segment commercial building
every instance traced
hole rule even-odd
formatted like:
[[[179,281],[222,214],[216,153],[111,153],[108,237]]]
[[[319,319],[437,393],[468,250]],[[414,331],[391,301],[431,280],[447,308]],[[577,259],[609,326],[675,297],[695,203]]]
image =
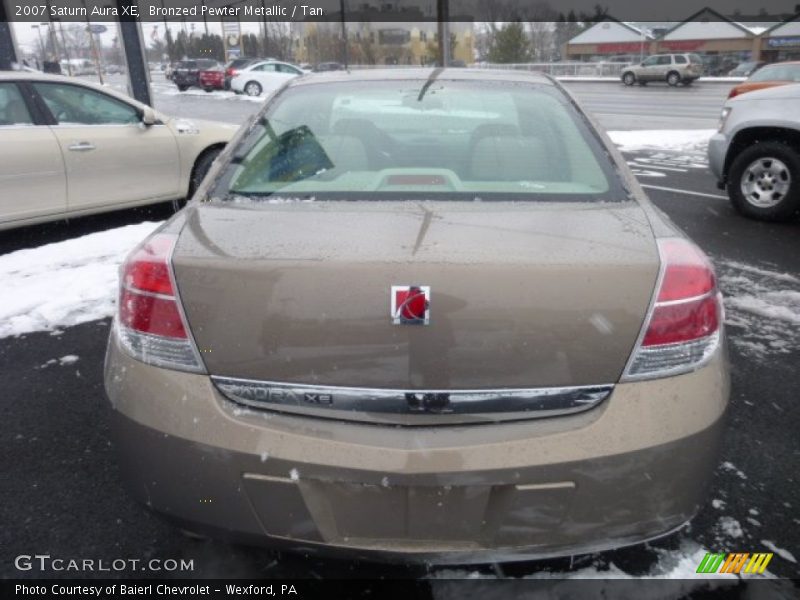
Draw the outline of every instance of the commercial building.
[[[777,24],[763,33],[760,40],[761,60],[772,62],[791,60],[800,60],[800,13],[791,19],[782,23]]]
[[[570,40],[562,54],[568,60],[595,61],[599,60],[620,61],[626,62],[638,59],[649,54],[653,35],[646,27],[618,21],[612,17],[608,17],[590,27]]]
[[[643,56],[662,53],[692,53],[700,55],[706,66],[706,73],[714,75],[724,74],[741,62],[763,60],[770,62],[795,59],[800,59],[800,13],[780,23],[768,22],[737,22],[709,8],[703,8],[683,21],[663,29],[663,24],[645,23],[624,23],[609,17],[593,25],[567,42],[561,54],[568,60],[591,61],[636,61]]]
[[[758,36],[766,30],[765,26],[746,26],[730,19],[709,8],[704,8],[669,30],[655,42],[653,53],[695,53],[703,58],[707,74],[714,75],[725,74],[741,62],[757,60],[760,53],[760,40]]]

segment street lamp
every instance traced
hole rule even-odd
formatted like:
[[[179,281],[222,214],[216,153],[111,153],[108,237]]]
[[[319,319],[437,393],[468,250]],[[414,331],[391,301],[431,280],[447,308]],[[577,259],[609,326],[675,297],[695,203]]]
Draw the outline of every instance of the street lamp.
[[[40,67],[43,66],[44,61],[46,60],[45,51],[40,29],[40,25],[34,24],[30,26],[32,29],[36,29],[38,36],[39,47],[41,59],[40,63]]]

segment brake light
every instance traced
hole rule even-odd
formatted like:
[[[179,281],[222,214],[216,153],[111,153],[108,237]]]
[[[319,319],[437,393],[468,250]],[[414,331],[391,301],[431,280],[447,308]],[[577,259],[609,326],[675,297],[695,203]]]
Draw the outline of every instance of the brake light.
[[[717,288],[715,275],[711,263],[698,247],[683,238],[668,238],[658,240],[662,269],[656,296],[639,341],[628,364],[623,379],[635,379],[661,377],[690,371],[705,364],[719,345],[723,313],[721,296]]]
[[[163,367],[196,372],[203,371],[202,364],[182,312],[170,263],[177,236],[173,234],[157,233],[146,240],[131,253],[121,267],[117,330],[121,345],[131,356],[143,362]]]
[[[737,87],[733,87],[729,93],[728,98],[729,99],[733,98],[739,95],[739,91]]]

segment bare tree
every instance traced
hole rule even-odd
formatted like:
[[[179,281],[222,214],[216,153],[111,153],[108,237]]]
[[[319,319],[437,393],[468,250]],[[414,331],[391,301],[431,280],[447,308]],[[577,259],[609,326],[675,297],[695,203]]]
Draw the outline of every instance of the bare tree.
[[[528,22],[528,31],[531,41],[532,58],[536,61],[550,61],[556,56],[555,29],[554,23],[558,18],[558,14],[547,1],[528,3],[525,8],[525,17]]]
[[[90,53],[90,41],[86,29],[86,25],[78,23],[73,23],[63,26],[63,43],[68,55],[74,58],[87,58]]]

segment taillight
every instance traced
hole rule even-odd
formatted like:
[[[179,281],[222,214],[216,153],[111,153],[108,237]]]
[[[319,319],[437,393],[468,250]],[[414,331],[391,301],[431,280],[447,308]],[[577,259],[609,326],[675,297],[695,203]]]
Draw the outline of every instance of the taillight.
[[[170,263],[171,255],[177,239],[175,234],[157,233],[146,240],[131,253],[121,267],[117,330],[121,345],[129,354],[140,361],[162,367],[195,372],[200,372],[204,370],[182,311]]]
[[[680,238],[658,239],[658,245],[662,268],[655,299],[638,342],[622,379],[656,378],[691,371],[706,363],[719,345],[723,314],[721,296],[717,288],[715,275],[711,263],[699,248],[687,240]]]
[[[738,88],[735,87],[731,89],[730,93],[729,91],[728,99],[730,99],[736,97],[739,93]]]

